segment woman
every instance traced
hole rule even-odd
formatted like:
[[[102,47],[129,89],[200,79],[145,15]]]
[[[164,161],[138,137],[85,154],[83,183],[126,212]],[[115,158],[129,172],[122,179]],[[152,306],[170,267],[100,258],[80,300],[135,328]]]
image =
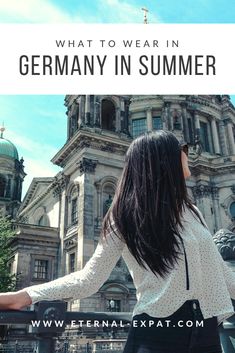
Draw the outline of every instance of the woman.
[[[48,283],[29,287],[17,292],[0,295],[0,309],[19,309],[41,300],[60,299],[64,300],[87,297],[95,293],[108,278],[118,259],[122,256],[128,267],[136,288],[137,302],[133,311],[132,321],[124,351],[126,353],[210,353],[221,353],[218,329],[218,324],[224,319],[233,314],[233,308],[230,297],[235,298],[235,276],[224,262],[213,241],[212,237],[198,208],[192,204],[187,193],[185,179],[191,175],[188,165],[188,145],[181,145],[173,133],[161,130],[156,132],[147,133],[134,140],[127,151],[124,167],[112,205],[104,218],[101,237],[94,253],[83,269]]]

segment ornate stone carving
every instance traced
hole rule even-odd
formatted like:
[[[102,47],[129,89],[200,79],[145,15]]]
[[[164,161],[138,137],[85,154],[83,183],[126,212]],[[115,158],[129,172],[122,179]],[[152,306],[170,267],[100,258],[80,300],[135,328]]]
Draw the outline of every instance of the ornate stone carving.
[[[77,244],[77,243],[76,239],[70,239],[66,241],[65,244],[65,249],[69,249],[76,246]]]
[[[234,195],[235,193],[235,184],[233,184],[231,188],[231,189]]]
[[[219,188],[214,186],[212,186],[211,189],[211,193],[213,198],[219,198]]]
[[[207,197],[211,194],[211,186],[205,185],[197,185],[199,186],[194,186],[192,189],[193,194],[194,198]]]
[[[60,177],[55,176],[54,180],[52,184],[53,188],[53,196],[56,197],[60,195],[65,188],[68,182],[68,177],[62,173]]]
[[[229,210],[230,209],[230,205],[234,202],[235,202],[235,197],[234,193],[230,195],[221,203],[220,204],[221,207],[224,208],[225,214],[230,218],[231,218],[231,214]],[[234,186],[234,185],[230,188],[232,189]]]
[[[223,159],[225,163],[227,162],[231,162],[232,161],[231,157],[228,157]]]
[[[79,166],[80,172],[81,174],[88,173],[93,173],[95,172],[96,164],[97,166],[97,161],[95,160],[90,159],[86,158],[84,158],[79,162]]]
[[[113,148],[112,144],[106,143],[102,145],[101,145],[100,149],[103,151],[109,152],[112,153],[114,152],[114,148]]]
[[[214,198],[218,198],[219,196],[218,190],[219,191],[218,187],[216,187],[212,185],[196,185],[198,186],[193,186],[192,189],[193,194],[194,198],[207,197],[211,196]]]
[[[90,142],[84,140],[84,141],[81,142],[79,148],[87,148],[91,146]]]
[[[233,123],[233,122],[231,118],[225,118],[223,121],[225,125],[227,125],[231,123],[232,125]]]
[[[29,217],[27,216],[20,216],[16,219],[16,223],[21,223],[28,224],[29,220]]]
[[[217,231],[213,237],[214,240],[216,245],[217,245],[218,249],[224,260],[228,261],[231,260],[235,260],[235,234],[229,230],[227,229],[219,229],[221,230]]]

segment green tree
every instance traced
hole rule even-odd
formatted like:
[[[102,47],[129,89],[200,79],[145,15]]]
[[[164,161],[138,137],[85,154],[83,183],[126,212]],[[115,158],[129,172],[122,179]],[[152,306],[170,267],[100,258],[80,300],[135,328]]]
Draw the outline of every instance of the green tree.
[[[9,260],[11,256],[12,251],[10,246],[10,242],[15,235],[15,233],[12,228],[12,224],[9,218],[0,216],[0,292],[14,291],[15,290],[16,282],[16,275],[10,273],[9,264]]]

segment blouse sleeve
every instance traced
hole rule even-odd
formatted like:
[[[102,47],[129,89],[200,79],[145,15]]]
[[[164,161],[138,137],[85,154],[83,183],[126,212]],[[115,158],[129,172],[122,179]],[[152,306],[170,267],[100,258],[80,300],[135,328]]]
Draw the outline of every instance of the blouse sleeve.
[[[216,245],[213,240],[213,246],[215,247],[215,251],[217,255],[217,256],[220,266],[222,269],[226,284],[231,298],[234,299],[235,299],[235,273],[228,265],[221,255]],[[194,206],[197,210],[202,218],[202,219],[206,226],[209,231],[208,225],[207,227],[206,222],[200,210],[194,205]]]
[[[88,297],[97,292],[98,290],[108,278],[111,272],[121,255],[125,245],[125,242],[117,237],[113,231],[107,234],[106,239],[100,237],[100,238],[94,253],[86,264],[83,269],[49,282],[42,284],[31,286],[24,289],[31,298],[33,304],[42,300],[64,300],[79,299]]]
[[[224,276],[229,293],[231,298],[235,300],[235,273],[228,265],[223,259],[223,258],[218,250],[219,249],[217,249],[219,261],[223,271]]]

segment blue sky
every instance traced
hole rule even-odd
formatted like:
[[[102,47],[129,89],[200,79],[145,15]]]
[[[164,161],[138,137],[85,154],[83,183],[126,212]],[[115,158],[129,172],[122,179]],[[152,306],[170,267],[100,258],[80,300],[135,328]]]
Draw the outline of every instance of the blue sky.
[[[4,120],[5,129],[4,137],[14,143],[18,150],[20,159],[23,155],[25,162],[25,171],[27,174],[23,187],[23,193],[24,195],[33,177],[46,176],[53,176],[61,169],[50,162],[50,160],[63,145],[66,141],[67,125],[66,109],[64,105],[64,96],[54,95],[17,95],[15,96],[0,96],[0,126]]]
[[[235,5],[235,0],[179,0],[181,1],[170,0],[82,0],[0,0],[0,21],[7,23],[41,23],[84,22],[95,23],[99,22],[104,23],[140,23],[143,19],[143,13],[140,9],[144,6],[148,8],[149,12],[149,21],[153,23],[157,22],[174,23],[234,23]]]
[[[234,23],[235,5],[235,0],[181,0],[177,2],[173,0],[130,0],[126,1],[116,0],[88,0],[84,1],[78,0],[0,0],[0,23],[119,23],[143,23],[143,6],[148,8],[148,22],[154,23]],[[17,96],[0,96],[0,125],[3,120],[6,127],[4,136],[14,142],[18,149],[20,157],[23,156],[25,160],[25,170],[28,175],[25,179],[23,193],[25,193],[33,177],[40,176],[52,176],[61,169],[52,165],[50,160],[66,141],[66,119],[64,103],[64,96],[49,95],[45,96],[21,95]],[[231,96],[234,104],[235,104],[235,96]]]

